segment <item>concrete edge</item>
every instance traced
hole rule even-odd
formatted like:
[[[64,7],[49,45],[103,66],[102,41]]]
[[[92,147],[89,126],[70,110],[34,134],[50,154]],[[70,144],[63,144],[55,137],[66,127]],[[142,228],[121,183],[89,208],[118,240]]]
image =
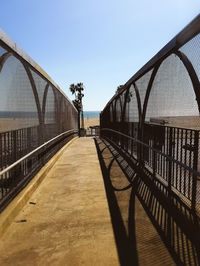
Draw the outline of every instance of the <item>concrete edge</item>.
[[[32,195],[35,190],[36,190],[58,159],[63,153],[72,143],[73,142],[79,138],[77,136],[70,141],[55,154],[40,170],[36,175],[27,185],[12,201],[5,209],[0,215],[0,239],[13,221],[22,208],[24,207],[26,203]]]

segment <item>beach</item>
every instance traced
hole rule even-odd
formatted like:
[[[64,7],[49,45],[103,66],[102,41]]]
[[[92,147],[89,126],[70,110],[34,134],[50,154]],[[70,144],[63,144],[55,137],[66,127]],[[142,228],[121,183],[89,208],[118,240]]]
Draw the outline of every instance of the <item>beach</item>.
[[[159,124],[163,122],[165,126],[169,126],[183,128],[193,129],[200,130],[200,117],[198,116],[178,116],[176,117],[161,117],[151,118],[151,122],[153,123],[157,123]],[[4,132],[18,129],[36,126],[38,125],[38,120],[34,118],[30,118],[26,119],[22,118],[0,118],[0,132]],[[84,125],[85,129],[89,128],[91,126],[99,126],[100,122],[99,117],[85,117],[84,120]]]
[[[0,132],[6,132],[19,129],[30,127],[37,126],[38,124],[38,120],[34,118],[25,119],[21,118],[0,118]]]
[[[99,126],[100,122],[99,123],[99,118],[84,118],[84,125],[85,129],[86,129],[91,126]]]

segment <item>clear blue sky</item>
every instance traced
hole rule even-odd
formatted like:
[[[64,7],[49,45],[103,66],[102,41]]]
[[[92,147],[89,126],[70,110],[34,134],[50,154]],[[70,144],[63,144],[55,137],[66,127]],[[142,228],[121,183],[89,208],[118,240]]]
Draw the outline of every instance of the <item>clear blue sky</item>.
[[[200,0],[120,0],[1,0],[0,6],[1,10],[0,21],[0,27],[48,73],[67,95],[71,98],[68,88],[71,83],[83,82],[85,87],[84,110],[102,110],[106,103],[113,95],[118,85],[123,84],[149,60],[156,53],[171,39],[191,21],[194,17],[200,13]]]

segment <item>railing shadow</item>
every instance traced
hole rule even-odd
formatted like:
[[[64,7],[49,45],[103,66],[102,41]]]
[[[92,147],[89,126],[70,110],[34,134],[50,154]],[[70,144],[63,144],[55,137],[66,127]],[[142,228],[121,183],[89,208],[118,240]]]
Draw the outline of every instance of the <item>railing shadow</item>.
[[[101,150],[101,144],[95,138],[95,142],[98,154],[100,164],[104,180],[105,188],[111,217],[113,228],[117,249],[120,262],[121,265],[125,266],[134,265],[138,265],[138,260],[136,242],[135,235],[134,218],[135,210],[134,212],[135,204],[135,193],[131,192],[130,198],[129,211],[129,217],[132,217],[128,223],[129,230],[131,231],[128,236],[126,230],[123,220],[122,216],[115,193],[115,191],[120,189],[114,188],[114,187],[110,178],[110,171],[113,163],[115,159],[115,155],[107,158],[103,157],[103,152],[109,147],[105,146]],[[127,190],[131,187],[126,187],[121,190]],[[110,162],[105,162],[106,159]]]
[[[118,147],[114,147],[104,140],[95,140],[95,142],[102,171],[113,227],[118,252],[121,265],[138,265],[138,255],[136,239],[135,214],[135,201],[137,196],[146,213],[159,234],[162,241],[171,255],[174,261],[178,265],[200,265],[200,224],[198,216],[186,205],[181,198],[171,191],[169,192],[163,184],[157,180],[154,180],[148,170],[139,168],[137,164]],[[129,208],[127,226],[126,228],[115,192],[120,190],[129,191]],[[110,174],[114,162],[117,162],[121,169],[127,179],[126,186],[119,188],[120,181],[118,181],[118,187],[115,186],[116,180],[113,179]],[[109,160],[105,155],[105,150],[109,150],[110,154]]]

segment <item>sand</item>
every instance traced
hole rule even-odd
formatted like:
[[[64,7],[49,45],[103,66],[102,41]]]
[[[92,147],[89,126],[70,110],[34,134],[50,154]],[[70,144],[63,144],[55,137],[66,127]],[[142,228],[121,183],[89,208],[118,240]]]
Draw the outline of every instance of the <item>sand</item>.
[[[38,120],[34,118],[25,119],[21,118],[0,118],[0,132],[6,132],[10,131],[24,128],[37,126],[38,124]]]
[[[86,129],[91,126],[99,126],[100,122],[99,124],[99,118],[84,118],[84,126]]]
[[[1,118],[0,121],[0,132],[5,132],[14,130],[24,128],[36,126],[38,125],[38,121],[35,119],[22,119],[18,118],[14,119],[10,118]],[[98,126],[99,124],[99,118],[85,118],[84,121],[84,126],[86,129],[91,126]]]
[[[156,120],[164,120],[166,126],[170,126],[184,128],[200,130],[200,117],[198,116],[182,116],[177,117],[157,117]],[[14,119],[10,118],[1,118],[0,121],[0,132],[4,132],[18,129],[23,128],[30,127],[38,125],[38,121],[35,119],[28,119],[18,118]],[[91,126],[99,126],[100,123],[99,118],[84,118],[84,126],[86,129]]]

